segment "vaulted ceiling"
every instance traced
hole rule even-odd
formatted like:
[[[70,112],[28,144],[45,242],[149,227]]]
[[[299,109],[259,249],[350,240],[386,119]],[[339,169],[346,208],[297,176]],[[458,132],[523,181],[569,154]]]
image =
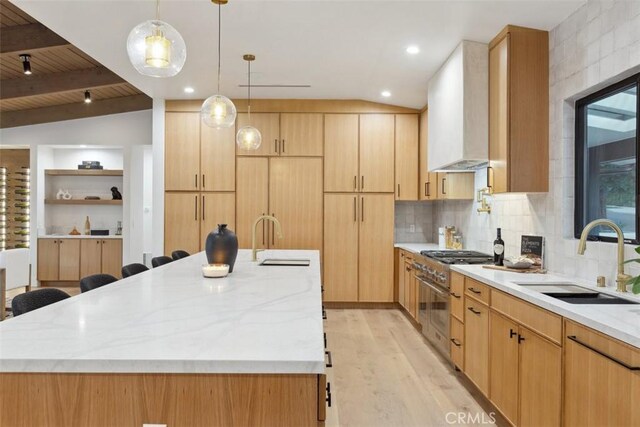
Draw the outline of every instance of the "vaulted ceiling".
[[[0,0],[0,127],[4,128],[140,110],[151,108],[151,99],[136,88],[27,14],[7,0]],[[24,75],[21,54],[30,54],[32,75]],[[84,104],[84,93],[87,89],[91,92],[92,104]]]

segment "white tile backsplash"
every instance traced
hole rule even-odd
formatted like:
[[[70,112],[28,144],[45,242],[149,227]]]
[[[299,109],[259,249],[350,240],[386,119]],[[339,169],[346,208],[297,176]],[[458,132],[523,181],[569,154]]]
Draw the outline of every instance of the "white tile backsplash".
[[[597,275],[605,275],[608,286],[615,286],[616,264],[616,244],[588,242],[585,256],[577,255],[577,241],[573,236],[574,184],[574,103],[576,99],[629,75],[640,69],[640,1],[590,1],[550,32],[550,145],[549,192],[545,194],[518,194],[496,195],[490,198],[492,214],[477,214],[477,202],[443,201],[434,203],[433,223],[434,239],[439,225],[454,224],[463,232],[466,248],[491,252],[497,226],[502,228],[507,255],[518,254],[522,234],[545,235],[547,265],[552,270],[594,281]],[[476,173],[476,188],[484,187],[487,173],[482,169]],[[624,250],[627,258],[640,257],[630,244]],[[640,274],[640,264],[627,266],[627,272],[635,275]]]

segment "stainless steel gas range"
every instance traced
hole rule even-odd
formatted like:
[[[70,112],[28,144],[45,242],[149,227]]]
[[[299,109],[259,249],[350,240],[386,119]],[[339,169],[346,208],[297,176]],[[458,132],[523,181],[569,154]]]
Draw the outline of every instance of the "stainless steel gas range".
[[[419,292],[419,310],[418,315],[419,321],[422,326],[422,333],[434,346],[440,352],[449,358],[450,352],[449,320],[450,312],[450,264],[493,264],[493,256],[473,251],[451,250],[443,250],[441,251],[422,251],[420,256],[414,257],[413,268],[420,287]]]

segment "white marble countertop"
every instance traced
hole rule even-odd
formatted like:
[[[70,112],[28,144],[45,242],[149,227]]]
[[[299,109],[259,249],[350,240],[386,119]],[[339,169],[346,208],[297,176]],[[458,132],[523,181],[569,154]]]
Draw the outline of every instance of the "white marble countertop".
[[[533,304],[625,342],[634,346],[640,348],[640,305],[589,305],[571,304],[518,285],[517,283],[557,282],[566,283],[572,283],[611,295],[621,297],[640,302],[640,296],[630,293],[622,294],[617,292],[612,288],[598,288],[593,284],[571,277],[555,274],[526,274],[487,269],[477,265],[452,265],[451,269],[473,278],[488,285],[529,302]]]
[[[308,258],[311,262],[309,267],[260,266],[250,261],[251,250],[240,250],[233,274],[221,279],[207,279],[202,276],[201,266],[206,263],[206,255],[202,252],[20,316],[0,322],[0,372],[169,373],[323,373],[325,368],[319,251],[267,251],[259,253],[259,258]]]
[[[54,238],[58,239],[62,238],[67,239],[121,239],[124,237],[121,235],[107,235],[103,236],[97,235],[80,235],[58,234],[47,234],[45,235],[39,235],[38,238],[47,239],[54,239]]]
[[[417,254],[424,250],[439,250],[438,244],[434,243],[399,243],[394,243],[394,247],[398,248]]]

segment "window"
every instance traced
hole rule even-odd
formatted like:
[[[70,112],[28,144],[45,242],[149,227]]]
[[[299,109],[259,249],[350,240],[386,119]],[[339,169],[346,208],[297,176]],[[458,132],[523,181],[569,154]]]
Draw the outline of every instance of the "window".
[[[640,73],[632,77],[604,89],[576,102],[576,113],[575,236],[579,237],[585,225],[595,219],[606,218],[616,223],[623,231],[626,243],[639,243],[638,234],[640,222],[638,214],[639,210],[638,158],[639,148],[638,128],[639,124],[639,103]],[[616,241],[615,233],[609,227],[595,227],[590,235],[590,239],[605,241]]]

